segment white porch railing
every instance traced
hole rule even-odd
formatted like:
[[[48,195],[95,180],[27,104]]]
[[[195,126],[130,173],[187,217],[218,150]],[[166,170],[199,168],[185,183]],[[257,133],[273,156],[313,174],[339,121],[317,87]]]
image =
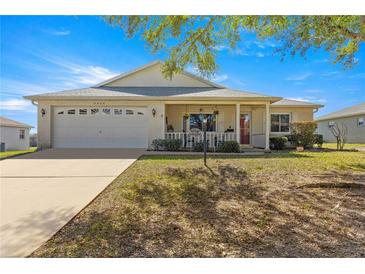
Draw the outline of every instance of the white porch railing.
[[[182,147],[191,148],[193,147],[195,143],[202,142],[203,140],[203,132],[202,132],[198,134],[192,134],[188,132],[166,132],[165,135],[165,139],[180,139],[182,142]],[[225,141],[234,141],[236,140],[236,136],[235,132],[207,132],[207,139],[208,147],[215,148],[220,142]]]

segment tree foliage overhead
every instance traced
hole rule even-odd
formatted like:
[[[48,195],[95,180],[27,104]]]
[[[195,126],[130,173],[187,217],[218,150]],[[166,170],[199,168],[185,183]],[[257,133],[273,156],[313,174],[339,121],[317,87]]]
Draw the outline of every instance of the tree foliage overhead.
[[[354,66],[357,62],[355,55],[361,43],[365,41],[365,16],[360,16],[105,16],[106,21],[112,25],[122,28],[129,38],[139,35],[145,40],[154,53],[161,51],[166,51],[168,55],[163,67],[163,72],[167,77],[171,77],[182,70],[188,65],[196,67],[199,73],[205,76],[210,76],[216,71],[217,67],[216,59],[217,47],[224,46],[234,49],[245,33],[250,32],[255,33],[258,39],[262,41],[273,39],[279,41],[281,46],[277,51],[283,59],[286,55],[294,55],[298,54],[305,56],[309,49],[313,48],[317,49],[322,48],[331,53],[333,63],[341,63],[346,69]]]

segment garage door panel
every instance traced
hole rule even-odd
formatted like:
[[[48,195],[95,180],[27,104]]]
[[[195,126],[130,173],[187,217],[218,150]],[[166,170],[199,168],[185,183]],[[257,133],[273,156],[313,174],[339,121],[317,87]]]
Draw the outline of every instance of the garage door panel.
[[[79,108],[54,108],[53,119],[53,126],[52,135],[53,147],[65,148],[80,147],[84,148],[93,147],[107,148],[120,147],[126,147],[147,148],[147,142],[148,127],[145,108],[134,108],[130,107],[126,108],[118,107],[122,114],[114,115],[114,108],[110,108],[110,114],[106,114],[102,112],[102,108],[99,108],[99,113],[92,115],[91,108],[82,108],[84,113],[88,113],[80,115]],[[133,115],[126,115],[126,109],[133,111]],[[75,114],[67,114],[70,109],[75,109]],[[63,114],[57,114],[61,112]],[[143,113],[143,115],[137,113]]]

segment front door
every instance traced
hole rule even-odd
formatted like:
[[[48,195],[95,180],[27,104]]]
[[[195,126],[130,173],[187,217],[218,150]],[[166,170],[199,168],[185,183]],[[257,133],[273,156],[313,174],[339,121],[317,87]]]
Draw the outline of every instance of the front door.
[[[250,114],[246,114],[248,113],[244,114],[241,114],[240,117],[240,144],[244,144],[249,145],[250,143]]]

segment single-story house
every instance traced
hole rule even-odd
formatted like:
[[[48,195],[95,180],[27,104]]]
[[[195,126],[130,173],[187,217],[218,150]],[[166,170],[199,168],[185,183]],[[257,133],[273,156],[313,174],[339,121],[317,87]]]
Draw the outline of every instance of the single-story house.
[[[216,146],[218,142],[226,140],[237,140],[240,144],[249,146],[269,149],[269,135],[283,135],[290,134],[289,122],[298,121],[313,121],[313,114],[321,105],[311,103],[285,99],[281,97],[231,89],[184,71],[170,79],[164,78],[161,72],[161,61],[156,61],[131,71],[114,77],[92,87],[79,89],[34,95],[25,97],[38,106],[38,148],[112,148],[116,147],[137,148],[149,148],[154,139],[175,138],[181,139],[184,147],[190,147],[196,142],[202,140],[202,134],[197,129],[202,129],[202,120],[207,118],[207,138],[210,146]]]
[[[32,126],[13,120],[0,116],[0,139],[2,150],[6,151],[13,150],[25,150],[29,149],[29,143],[30,145],[29,136],[29,132]]]
[[[318,133],[323,135],[324,142],[336,142],[336,139],[331,132],[330,128],[336,123],[341,128],[343,123],[347,128],[348,133],[347,138],[347,143],[358,143],[365,144],[365,102],[357,105],[342,109],[338,111],[330,113],[326,115],[318,117],[316,120],[318,128],[317,129]]]

